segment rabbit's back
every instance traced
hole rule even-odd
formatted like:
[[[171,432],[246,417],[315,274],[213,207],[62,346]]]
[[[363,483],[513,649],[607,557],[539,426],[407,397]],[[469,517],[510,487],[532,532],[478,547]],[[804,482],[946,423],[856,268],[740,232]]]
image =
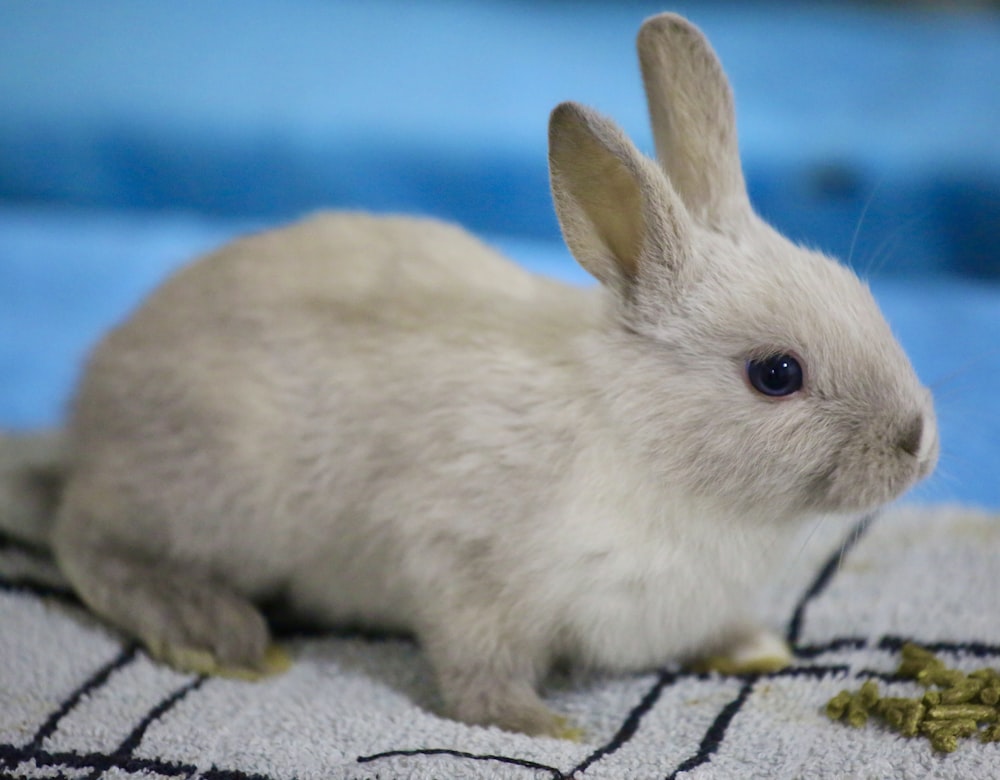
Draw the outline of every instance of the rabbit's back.
[[[567,344],[601,320],[597,293],[530,274],[461,229],[435,220],[337,213],[320,215],[291,226],[241,239],[185,267],[159,287],[125,322],[108,334],[91,356],[79,394],[77,427],[86,426],[86,402],[92,395],[134,393],[136,384],[150,384],[150,374],[162,370],[160,388],[166,391],[180,383],[202,386],[231,409],[242,401],[265,403],[246,383],[295,401],[300,417],[321,394],[325,383],[346,387],[354,370],[368,373],[356,379],[367,394],[396,367],[412,380],[447,376],[468,360],[565,361]]]
[[[411,314],[422,305],[437,311],[443,300],[467,301],[482,296],[514,302],[527,301],[541,292],[567,291],[562,285],[540,278],[517,266],[459,227],[432,219],[397,216],[382,217],[358,213],[326,212],[285,227],[244,237],[185,267],[153,293],[137,314],[146,321],[157,320],[156,326],[185,326],[214,317],[252,318],[262,307],[316,303],[361,307],[392,302]]]
[[[572,288],[533,275],[496,254],[460,229],[430,220],[323,214],[293,227],[246,238],[179,271],[95,349],[81,383],[71,429],[74,447],[88,463],[76,489],[113,493],[136,507],[122,533],[192,562],[211,566],[226,559],[225,579],[243,581],[245,591],[264,592],[284,578],[305,551],[332,540],[338,550],[354,549],[343,541],[356,518],[402,514],[384,504],[395,491],[409,494],[408,507],[415,511],[423,494],[432,505],[438,482],[464,483],[472,496],[476,485],[521,470],[544,482],[544,463],[555,469],[558,456],[538,457],[537,440],[561,447],[573,412],[564,399],[582,394],[573,353],[602,315],[594,291]],[[397,528],[378,546],[378,529],[366,523],[364,534],[390,571],[402,537]]]

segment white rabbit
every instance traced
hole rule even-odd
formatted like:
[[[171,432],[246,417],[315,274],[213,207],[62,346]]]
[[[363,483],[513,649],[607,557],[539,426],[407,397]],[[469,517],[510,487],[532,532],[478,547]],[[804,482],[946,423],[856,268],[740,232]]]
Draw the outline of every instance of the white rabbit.
[[[545,707],[536,690],[557,660],[612,670],[630,670],[721,654],[740,666],[779,666],[790,659],[787,648],[748,614],[748,599],[771,571],[795,525],[825,513],[855,513],[891,500],[934,468],[939,447],[932,403],[865,286],[848,270],[819,253],[796,247],[760,220],[750,207],[739,163],[731,91],[715,55],[697,27],[667,13],[645,21],[637,40],[660,164],[643,157],[613,123],[588,108],[564,102],[550,116],[551,189],[567,246],[601,285],[581,289],[530,275],[457,228],[426,220],[335,213],[241,240],[179,271],[97,347],[85,370],[70,423],[66,483],[50,540],[60,567],[88,606],[162,658],[188,668],[264,669],[268,626],[254,604],[275,599],[311,622],[407,630],[418,637],[437,676],[446,714],[464,721],[534,734],[567,735],[565,721]]]

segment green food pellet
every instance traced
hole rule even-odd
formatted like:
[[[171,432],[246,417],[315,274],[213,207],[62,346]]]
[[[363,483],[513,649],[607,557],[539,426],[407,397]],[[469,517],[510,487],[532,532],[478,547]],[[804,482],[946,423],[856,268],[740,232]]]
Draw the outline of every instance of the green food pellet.
[[[984,681],[980,680],[967,678],[956,685],[946,690],[941,692],[941,703],[946,705],[955,704],[960,704],[969,702],[978,697],[985,684]]]
[[[866,709],[872,708],[879,701],[879,692],[878,685],[874,680],[869,680],[863,684],[859,692],[858,696],[861,703]]]
[[[886,697],[880,699],[874,711],[880,715],[886,715],[891,712],[894,712],[913,705],[914,701],[910,699],[899,697]]]
[[[936,660],[936,656],[930,651],[918,645],[911,642],[906,642],[901,649],[901,655],[904,660],[925,659]]]
[[[901,649],[902,659],[896,672],[901,677],[906,677],[912,679],[920,679],[920,674],[926,674],[929,669],[940,669],[945,667],[938,657],[928,650],[908,642]]]
[[[910,705],[914,703],[914,699],[903,697],[883,697],[879,699],[877,708],[881,710],[886,708]]]
[[[911,699],[899,697],[885,697],[880,699],[875,709],[878,714],[883,715],[909,705],[913,703]]]
[[[902,736],[913,737],[917,735],[925,714],[925,708],[923,704],[919,702],[914,702],[914,707],[904,711],[904,716],[899,731]]]
[[[902,709],[896,708],[891,708],[880,713],[888,725],[898,731],[902,729],[904,718],[904,713]]]
[[[958,742],[957,735],[950,733],[941,732],[928,736],[933,748],[941,752],[948,753],[954,752],[957,748]]]
[[[984,704],[995,706],[1000,702],[1000,686],[994,685],[989,685],[982,689],[979,694],[979,700]]]
[[[876,711],[886,722],[903,736],[915,736],[923,719],[926,709],[920,701],[896,697],[888,697],[881,700]]]
[[[842,720],[855,727],[863,727],[873,715],[889,728],[906,737],[924,736],[936,751],[951,752],[957,749],[959,739],[978,735],[981,742],[1000,742],[1000,672],[990,667],[967,673],[949,668],[933,653],[915,645],[907,644],[901,648],[901,660],[897,672],[897,677],[917,680],[928,689],[919,698],[880,697],[877,682],[868,679],[857,692],[841,691],[827,703],[826,714],[833,720]]]
[[[918,669],[916,671],[912,676],[914,680],[919,680],[921,681],[928,680],[931,676],[944,669],[944,664],[936,660],[931,664],[925,664]]]
[[[832,720],[839,720],[843,718],[852,699],[852,695],[850,691],[846,690],[842,690],[826,704],[826,714]]]
[[[888,725],[898,731],[902,729],[906,713],[902,707],[897,706],[881,708],[878,713],[885,721]]]
[[[957,738],[975,735],[978,731],[978,726],[975,720],[969,719],[956,719],[944,721],[924,721],[920,730],[928,737],[935,748],[943,752],[953,752],[957,747]]]
[[[878,704],[879,698],[878,684],[874,681],[870,680],[863,684],[858,693],[852,695],[848,703],[846,713],[846,721],[852,726],[859,728],[865,725],[869,719],[870,711]]]
[[[864,704],[859,696],[853,696],[848,706],[846,716],[846,720],[848,724],[856,728],[860,728],[867,724],[869,717],[869,710]]]
[[[966,679],[966,675],[960,671],[943,668],[927,668],[918,674],[917,680],[925,685],[935,685],[942,687],[950,688],[961,684]]]
[[[967,704],[958,704],[946,705],[942,704],[929,709],[926,716],[930,719],[938,720],[970,719],[981,722],[995,722],[997,718],[997,712],[994,708],[987,705]]]

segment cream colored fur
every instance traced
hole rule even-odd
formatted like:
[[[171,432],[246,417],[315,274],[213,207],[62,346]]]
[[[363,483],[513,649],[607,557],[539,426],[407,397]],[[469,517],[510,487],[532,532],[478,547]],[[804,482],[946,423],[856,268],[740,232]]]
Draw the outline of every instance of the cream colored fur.
[[[690,23],[668,13],[645,22],[638,43],[661,166],[643,157],[610,121],[574,103],[557,107],[549,123],[552,190],[567,245],[602,285],[582,290],[530,275],[457,228],[426,220],[332,213],[239,241],[179,271],[97,347],[86,368],[70,425],[69,475],[52,541],[58,561],[84,600],[110,621],[168,659],[209,652],[225,666],[260,667],[268,640],[266,625],[253,603],[277,600],[308,621],[412,630],[430,655],[447,713],[464,721],[535,733],[565,734],[563,722],[543,706],[536,689],[556,660],[626,671],[722,652],[746,662],[781,647],[748,614],[748,599],[777,564],[792,527],[822,513],[864,511],[893,498],[932,468],[938,451],[932,404],[865,287],[850,272],[822,255],[795,247],[754,216],[743,188],[729,86],[708,43]],[[806,365],[806,387],[779,401],[756,393],[745,379],[746,360],[788,351]]]

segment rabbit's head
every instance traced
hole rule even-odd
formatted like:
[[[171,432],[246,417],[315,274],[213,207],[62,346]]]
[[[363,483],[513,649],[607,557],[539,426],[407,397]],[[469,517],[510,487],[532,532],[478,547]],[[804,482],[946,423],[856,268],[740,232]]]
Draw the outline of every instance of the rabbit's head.
[[[572,102],[557,106],[550,120],[550,167],[553,196],[564,237],[575,258],[607,288],[613,311],[602,352],[602,391],[614,425],[665,483],[739,507],[789,516],[805,511],[849,512],[869,509],[895,497],[933,469],[939,448],[931,395],[923,388],[866,286],[852,272],[824,255],[795,246],[759,219],[750,206],[739,161],[731,89],[714,52],[697,28],[673,14],[649,18],[639,33],[638,45],[659,163],[642,156],[611,121]]]

